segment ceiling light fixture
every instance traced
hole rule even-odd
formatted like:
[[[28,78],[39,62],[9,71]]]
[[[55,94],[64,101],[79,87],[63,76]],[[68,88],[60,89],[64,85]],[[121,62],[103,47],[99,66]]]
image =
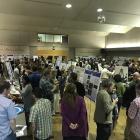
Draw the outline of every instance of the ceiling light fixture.
[[[107,18],[103,15],[100,15],[97,17],[97,21],[102,24],[103,23],[105,23],[106,19]]]
[[[72,4],[68,3],[67,5],[66,3],[66,8],[68,8],[68,9],[72,7]]]
[[[103,12],[103,9],[102,8],[98,8],[97,11],[98,13]]]

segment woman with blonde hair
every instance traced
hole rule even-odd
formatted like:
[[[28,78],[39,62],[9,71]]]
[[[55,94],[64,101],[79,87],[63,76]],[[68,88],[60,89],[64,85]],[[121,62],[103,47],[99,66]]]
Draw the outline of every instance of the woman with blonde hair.
[[[76,88],[74,84],[71,83],[67,85],[65,91],[64,90],[64,95],[62,99],[61,105],[62,121],[62,130],[63,140],[86,140],[86,139],[88,135],[88,127],[87,112],[85,102],[83,98],[79,96],[76,92]]]

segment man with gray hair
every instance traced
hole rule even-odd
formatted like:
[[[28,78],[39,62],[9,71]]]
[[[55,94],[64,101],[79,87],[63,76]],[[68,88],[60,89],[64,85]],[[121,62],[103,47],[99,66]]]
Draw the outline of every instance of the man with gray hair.
[[[112,112],[116,104],[117,104],[118,100],[117,98],[112,101],[111,97],[111,93],[112,93],[114,87],[114,83],[111,80],[107,79],[108,80],[103,80],[102,83],[101,88],[102,88],[99,92],[97,96],[96,102],[96,106],[94,115],[94,119],[97,125],[97,133],[96,140],[109,140],[109,138],[111,134],[113,120],[112,119]]]

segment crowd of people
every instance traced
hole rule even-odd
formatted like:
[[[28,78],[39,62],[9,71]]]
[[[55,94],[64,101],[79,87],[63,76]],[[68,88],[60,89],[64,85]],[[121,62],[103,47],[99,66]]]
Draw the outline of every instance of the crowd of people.
[[[59,69],[59,66],[56,66],[49,61],[42,57],[34,60],[32,59],[24,58],[21,60],[10,61],[13,71],[14,77],[14,81],[20,85],[20,89],[21,97],[23,101],[27,127],[27,129],[32,129],[32,135],[34,139],[39,140],[49,140],[53,138],[52,127],[52,116],[59,112],[61,113],[62,119],[62,132],[63,140],[87,140],[89,131],[86,106],[84,98],[86,94],[84,85],[78,81],[77,73],[73,72],[74,65],[67,69]],[[78,66],[87,69],[97,71],[102,73],[100,88],[97,96],[94,115],[94,120],[97,126],[97,133],[96,140],[109,140],[112,130],[116,125],[120,110],[122,106],[126,108],[126,112],[127,118],[125,131],[124,132],[125,140],[140,140],[140,128],[139,130],[140,122],[140,73],[140,62],[132,60],[125,60],[122,65],[128,67],[129,73],[129,85],[125,83],[125,79],[122,78],[120,74],[114,74],[115,66],[119,65],[119,60],[108,59],[100,58],[75,58],[76,66]],[[9,100],[10,88],[10,83],[5,80],[6,76],[5,72],[4,63],[0,62],[0,72],[1,76],[0,85],[0,140],[16,140],[15,131],[16,133],[16,119],[17,115],[14,109],[14,104],[10,98]]]

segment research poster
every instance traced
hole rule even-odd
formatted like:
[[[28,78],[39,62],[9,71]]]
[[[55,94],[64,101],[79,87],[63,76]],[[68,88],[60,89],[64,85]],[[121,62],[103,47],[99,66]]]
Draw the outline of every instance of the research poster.
[[[124,80],[122,81],[128,81],[128,67],[124,66],[116,66],[115,69],[115,75],[118,74],[122,76],[120,77]]]
[[[59,56],[56,61],[56,62],[55,66],[59,66],[59,68],[62,62],[62,56]]]
[[[97,72],[93,72],[90,79],[90,84],[91,82],[90,88],[92,88],[90,95],[91,94],[90,96],[91,100],[96,101],[96,98],[99,91],[101,80],[101,73]]]
[[[92,101],[96,101],[96,99],[99,89],[101,81],[101,73],[98,72],[94,72],[90,70],[85,70],[84,79],[84,83],[86,94],[86,96],[92,100]]]

